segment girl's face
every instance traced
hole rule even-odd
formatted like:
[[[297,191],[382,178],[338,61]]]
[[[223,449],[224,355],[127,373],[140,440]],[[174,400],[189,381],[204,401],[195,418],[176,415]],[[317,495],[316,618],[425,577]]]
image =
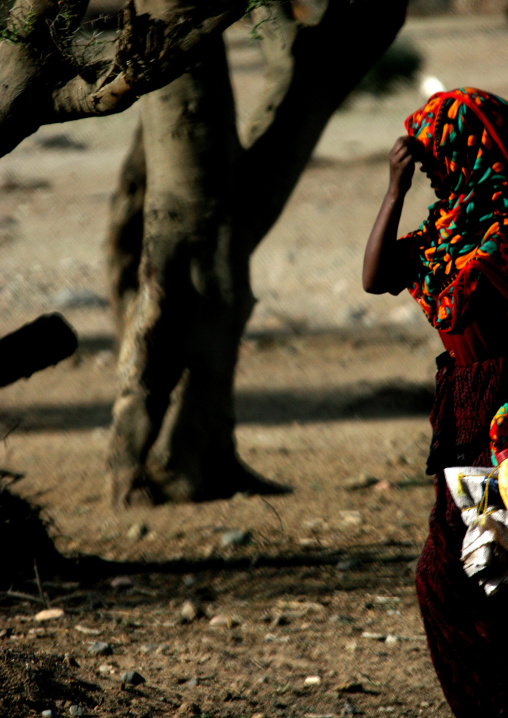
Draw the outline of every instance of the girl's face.
[[[445,196],[448,194],[445,190],[443,181],[440,175],[438,161],[425,145],[414,137],[411,148],[415,162],[420,164],[420,171],[426,175],[430,182],[433,189],[438,197]]]

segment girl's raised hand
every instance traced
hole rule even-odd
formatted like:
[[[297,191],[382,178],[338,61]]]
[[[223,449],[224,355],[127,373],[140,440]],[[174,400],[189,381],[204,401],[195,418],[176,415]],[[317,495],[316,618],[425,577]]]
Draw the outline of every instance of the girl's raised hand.
[[[390,169],[390,189],[397,194],[405,194],[410,189],[417,159],[416,154],[418,154],[417,140],[407,135],[398,138],[395,143],[389,155]]]

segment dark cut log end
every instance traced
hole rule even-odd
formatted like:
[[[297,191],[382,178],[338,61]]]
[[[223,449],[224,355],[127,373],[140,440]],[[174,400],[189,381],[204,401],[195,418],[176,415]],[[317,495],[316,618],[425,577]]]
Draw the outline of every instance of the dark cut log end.
[[[78,346],[78,341],[76,333],[72,326],[58,313],[54,313],[41,316],[33,322],[26,324],[17,330],[0,339],[0,388],[23,378],[28,378],[36,372],[56,364],[72,355]]]

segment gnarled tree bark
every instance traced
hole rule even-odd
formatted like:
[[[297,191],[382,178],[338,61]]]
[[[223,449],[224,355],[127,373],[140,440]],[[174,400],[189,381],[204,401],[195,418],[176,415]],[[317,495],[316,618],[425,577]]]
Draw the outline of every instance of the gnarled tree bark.
[[[122,391],[115,404],[110,463],[114,499],[128,501],[139,491],[148,493],[153,500],[191,500],[227,496],[241,489],[263,489],[262,482],[248,472],[235,455],[234,438],[233,382],[239,341],[253,304],[248,279],[248,255],[235,244],[235,174],[240,147],[235,126],[234,104],[222,42],[219,38],[208,50],[206,62],[198,63],[193,71],[141,101],[147,182],[144,206],[144,234],[139,273],[139,290],[128,308],[119,361]],[[179,382],[178,400],[167,411],[171,393]]]
[[[243,143],[239,141],[227,64],[219,43],[209,43],[206,59],[163,90],[143,100],[143,133],[138,133],[125,166],[123,179],[113,201],[114,215],[108,238],[114,268],[124,262],[127,271],[116,278],[116,300],[124,332],[120,352],[121,393],[115,404],[109,460],[113,500],[125,504],[143,497],[153,501],[198,500],[230,496],[239,491],[273,492],[284,489],[252,473],[238,458],[235,447],[233,385],[239,343],[254,302],[248,278],[250,255],[279,216],[332,113],[391,42],[404,19],[405,2],[393,3],[390,16],[375,2],[364,0],[358,3],[332,2],[320,22],[313,28],[301,28],[282,5],[259,9],[257,22],[267,60],[266,89],[244,135]],[[362,36],[362,44],[351,50],[349,37]],[[139,274],[131,272],[139,257]]]

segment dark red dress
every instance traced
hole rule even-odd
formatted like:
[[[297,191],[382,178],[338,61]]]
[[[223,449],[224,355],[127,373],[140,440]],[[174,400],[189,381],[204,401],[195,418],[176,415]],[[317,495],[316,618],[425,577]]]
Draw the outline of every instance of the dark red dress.
[[[433,437],[427,472],[435,474],[436,502],[430,516],[429,535],[417,567],[417,592],[433,662],[447,700],[457,718],[491,718],[508,715],[508,589],[502,589],[494,596],[487,596],[474,578],[466,576],[460,557],[462,542],[466,530],[460,514],[446,486],[443,469],[449,466],[491,466],[489,434],[490,419],[508,397],[508,338],[499,334],[499,327],[508,326],[507,304],[501,300],[500,312],[493,321],[491,313],[483,314],[477,303],[475,316],[485,317],[484,322],[471,324],[461,333],[441,333],[447,351],[439,357],[435,398],[431,419]]]

